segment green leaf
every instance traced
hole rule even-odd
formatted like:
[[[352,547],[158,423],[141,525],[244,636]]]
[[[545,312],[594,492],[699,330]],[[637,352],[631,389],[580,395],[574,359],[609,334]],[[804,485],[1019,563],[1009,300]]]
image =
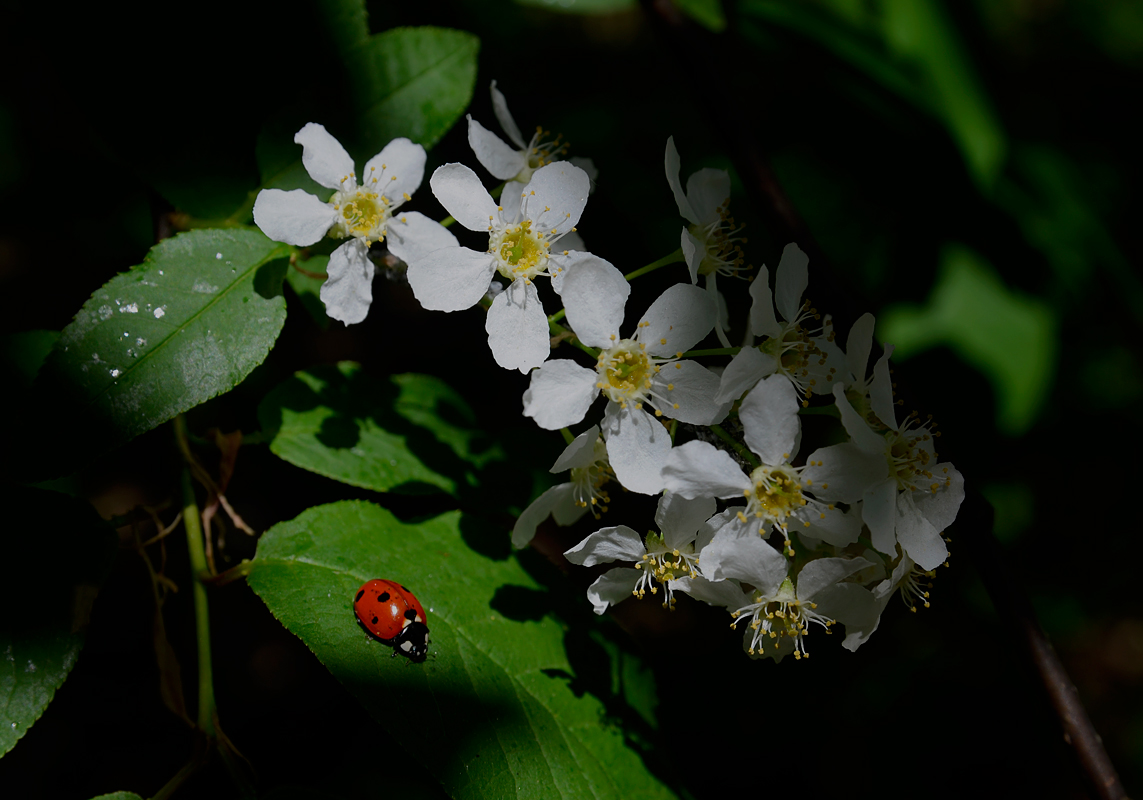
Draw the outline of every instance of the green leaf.
[[[8,393],[14,389],[25,390],[30,388],[33,380],[60,336],[59,332],[48,330],[32,330],[10,334],[0,338],[0,363],[3,369],[3,374],[9,377]]]
[[[367,158],[378,152],[392,139],[404,136],[429,148],[439,140],[463,114],[471,99],[476,76],[479,39],[468,32],[425,26],[393,29],[376,35],[346,55],[346,63],[354,85],[353,95],[360,99],[358,144]]]
[[[363,0],[317,0],[317,7],[324,21],[330,38],[338,51],[344,51],[357,46],[366,40],[369,35],[368,14]]]
[[[330,256],[321,255],[312,257],[304,261],[299,260],[298,264],[287,270],[286,280],[303,305],[322,330],[328,329],[331,321],[326,313],[324,304],[320,297],[320,290],[326,279],[314,276],[326,273]],[[300,272],[299,267],[307,272]]]
[[[676,4],[682,12],[710,30],[717,33],[723,31],[726,27],[726,20],[719,0],[676,0]]]
[[[544,613],[547,595],[514,559],[492,560],[471,551],[462,536],[470,521],[453,511],[418,525],[401,524],[386,509],[352,500],[310,509],[294,520],[276,525],[261,538],[248,582],[274,615],[304,642],[380,723],[398,722],[409,753],[436,777],[454,798],[670,797],[670,792],[650,774],[621,728],[603,723],[605,707],[596,694],[573,690],[563,625]],[[411,588],[426,608],[431,635],[430,660],[418,665],[391,656],[391,649],[369,639],[356,622],[351,602],[360,585],[373,578],[393,579]],[[519,598],[511,603],[498,602],[511,594]]]
[[[356,364],[345,362],[300,372],[267,394],[259,409],[259,418],[274,453],[292,464],[349,484],[377,491],[413,493],[441,490],[455,494],[460,486],[475,484],[475,472],[503,455],[475,426],[475,417],[459,395],[436,377],[412,374],[398,375],[381,380],[369,376]]]
[[[1058,349],[1056,316],[1044,301],[1008,290],[992,267],[978,255],[960,245],[945,248],[939,276],[926,308],[908,305],[892,306],[884,310],[878,322],[880,340],[897,345],[894,357],[903,360],[938,345],[946,345],[990,379],[998,396],[997,425],[1012,436],[1025,432],[1035,420],[1049,394]]]
[[[0,586],[0,694],[0,756],[9,751],[42,714],[76,662],[94,599],[116,553],[115,533],[97,516],[88,503],[51,491],[28,487],[9,486],[0,488],[0,505],[6,512],[0,539],[6,570]]]
[[[58,475],[69,467],[60,458],[62,452],[81,460],[116,446],[235,386],[265,359],[285,321],[285,304],[280,287],[290,247],[271,241],[256,230],[199,230],[179,235],[152,248],[144,263],[112,279],[93,295],[63,331],[36,383],[46,403],[52,401],[51,420],[60,427],[61,451],[45,454]]]
[[[553,11],[574,14],[609,14],[632,10],[638,7],[636,0],[516,0],[521,5],[544,8]]]

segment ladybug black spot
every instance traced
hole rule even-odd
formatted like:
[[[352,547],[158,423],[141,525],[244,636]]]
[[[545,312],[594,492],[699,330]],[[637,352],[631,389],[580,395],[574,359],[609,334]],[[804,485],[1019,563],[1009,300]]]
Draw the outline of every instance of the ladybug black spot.
[[[410,592],[411,594],[411,591],[402,585],[401,584],[401,589],[406,592]]]
[[[412,621],[416,619],[417,613],[415,610],[410,608],[404,612],[404,617],[408,620]]]
[[[378,596],[378,602],[387,602],[390,598],[390,594],[386,591]]]
[[[372,621],[372,624],[377,624],[379,620],[378,621],[378,617],[374,616],[371,621]]]
[[[364,594],[364,590],[360,590],[357,594],[355,598],[355,602],[360,601]]]

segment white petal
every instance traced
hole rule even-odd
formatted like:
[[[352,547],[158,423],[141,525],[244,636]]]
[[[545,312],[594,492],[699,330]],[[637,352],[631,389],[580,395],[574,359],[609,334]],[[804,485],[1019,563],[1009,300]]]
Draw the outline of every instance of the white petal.
[[[462,247],[447,247],[432,251],[409,262],[407,276],[415,297],[424,308],[432,310],[453,311],[465,309],[477,304],[486,293],[494,272],[494,262],[489,254]]]
[[[550,340],[547,318],[534,284],[518,278],[504,291],[497,295],[488,311],[485,325],[490,348],[498,365],[506,369],[518,369],[524,373],[544,363],[550,352]]]
[[[797,598],[803,602],[813,599],[817,593],[853,574],[872,565],[871,561],[859,557],[855,558],[821,558],[810,561],[799,572],[797,580]]]
[[[453,234],[437,222],[416,211],[409,211],[392,218],[388,221],[386,243],[390,252],[407,263],[412,263],[439,249],[459,247],[459,243]]]
[[[626,300],[630,293],[630,284],[611,263],[590,254],[584,254],[566,268],[560,289],[569,325],[583,343],[593,347],[606,348],[613,345],[623,319]]]
[[[496,87],[496,81],[492,80],[490,88],[494,112],[496,117],[502,128],[512,142],[522,149],[526,148],[527,146],[515,121],[509,111],[505,97]]]
[[[339,142],[322,125],[310,122],[295,134],[294,142],[303,146],[302,162],[307,172],[317,183],[331,189],[341,189],[343,180],[355,171],[352,159]]]
[[[915,506],[910,492],[906,491],[896,502],[896,530],[897,538],[905,552],[924,570],[931,570],[941,565],[948,557],[947,547],[939,532],[921,513]]]
[[[718,209],[730,200],[730,179],[727,171],[710,168],[704,168],[695,172],[688,178],[686,193],[690,206],[697,216],[701,225],[709,225],[719,220]]]
[[[480,181],[475,172],[465,165],[457,163],[449,163],[437,168],[430,179],[430,185],[434,195],[455,220],[469,230],[487,232],[492,221],[498,212],[496,203],[491,197]]]
[[[871,543],[876,550],[891,557],[896,554],[896,506],[898,501],[896,481],[890,478],[865,491],[862,502],[862,516],[871,533]]]
[[[681,161],[672,136],[667,139],[665,155],[665,168],[666,176],[681,215],[693,224],[699,224],[700,220],[693,209],[683,189],[680,179]]]
[[[583,170],[587,175],[591,184],[590,192],[594,192],[598,173],[598,169],[591,158],[585,157],[577,156],[567,159],[571,164]]]
[[[787,575],[787,561],[773,546],[753,532],[742,535],[731,532],[729,526],[718,533],[703,550],[699,562],[703,575],[711,580],[726,579],[737,579],[751,584],[765,596],[776,591]]]
[[[498,137],[468,115],[468,141],[478,161],[495,177],[501,180],[509,180],[518,175],[527,164],[526,154],[520,149],[515,149],[506,144]]]
[[[867,453],[852,443],[844,443],[819,449],[810,455],[801,477],[807,481],[806,489],[816,497],[826,502],[839,501],[849,503],[857,502],[868,489],[884,480],[888,473],[888,466],[884,455]],[[815,463],[821,461],[820,467]]]
[[[710,605],[732,609],[737,609],[751,602],[753,595],[744,592],[737,582],[728,580],[712,581],[702,577],[685,577],[668,582],[672,591],[681,591],[694,598]]]
[[[515,525],[512,532],[512,545],[517,548],[523,548],[533,539],[536,529],[549,515],[558,502],[566,495],[573,493],[574,489],[573,485],[569,483],[563,483],[548,489],[538,497],[522,512]]]
[[[843,382],[836,382],[833,387],[833,392],[836,404],[841,416],[842,423],[854,444],[864,451],[871,454],[885,454],[886,442],[884,438],[872,430],[867,423],[852,407],[845,395]]]
[[[844,625],[848,634],[857,631],[859,641],[855,641],[850,650],[856,649],[876,626],[881,610],[880,605],[870,591],[855,583],[840,583],[827,587],[816,595],[813,601],[817,608],[817,612],[831,618]]]
[[[885,345],[884,353],[874,365],[872,380],[869,387],[870,405],[873,411],[884,424],[897,431],[898,427],[896,420],[891,381],[888,362],[894,350],[894,345]]]
[[[775,465],[786,463],[796,455],[795,442],[800,427],[798,417],[799,404],[796,390],[785,376],[776,374],[759,381],[742,402],[739,412],[744,429],[745,442],[761,459],[764,464]]]
[[[690,349],[704,338],[713,328],[716,314],[715,302],[709,293],[695,285],[677,284],[668,288],[651,306],[640,320],[637,336],[640,342],[646,345],[647,352],[659,356],[669,356]]]
[[[368,313],[372,297],[371,287],[374,274],[374,265],[368,257],[368,248],[358,240],[350,240],[333,251],[327,265],[327,278],[320,288],[319,295],[330,318],[353,324],[364,320]]]
[[[714,327],[714,331],[721,345],[728,348],[732,346],[726,334],[729,329],[729,310],[725,298],[717,287],[717,273],[713,272],[705,276],[705,287],[714,299],[716,311],[716,323]]]
[[[576,468],[582,468],[590,466],[595,460],[595,446],[599,438],[599,425],[592,425],[585,431],[577,436],[566,447],[550,470],[553,474]],[[556,362],[547,362],[543,368]],[[533,379],[538,372],[532,373]]]
[[[610,464],[620,483],[630,491],[645,494],[657,494],[663,487],[661,468],[671,449],[671,440],[666,428],[643,410],[631,408],[621,409],[617,403],[609,403],[604,418],[603,428]]]
[[[587,566],[614,561],[639,561],[646,551],[642,538],[637,532],[627,526],[615,526],[601,529],[593,533],[563,554],[572,563]]]
[[[338,212],[331,206],[301,189],[286,191],[275,189],[265,189],[258,194],[253,210],[255,224],[272,240],[298,246],[309,246],[321,240],[338,218]]]
[[[800,525],[796,528],[799,533],[818,539],[836,547],[844,547],[858,540],[862,527],[862,520],[860,514],[851,509],[848,513],[836,508],[827,508],[815,509],[811,507],[802,511],[801,518],[811,524],[807,527]]]
[[[366,164],[359,182],[365,188],[374,188],[379,193],[388,198],[394,207],[405,201],[405,194],[411,195],[419,188],[423,180],[426,155],[423,146],[403,137],[392,140],[375,156]]]
[[[665,488],[670,492],[691,498],[705,496],[724,498],[744,497],[744,491],[753,488],[750,480],[730,455],[707,442],[693,441],[672,449],[662,468],[662,478]]]
[[[912,493],[916,508],[938,531],[943,531],[954,522],[965,495],[963,475],[950,463],[938,463],[932,470],[934,477],[933,482],[940,484],[935,492],[918,490]],[[952,481],[947,487],[944,482],[946,478]]]
[[[706,249],[702,242],[690,232],[688,228],[684,227],[681,233],[681,247],[688,269],[692,284],[698,284],[698,272],[702,261],[706,254]]]
[[[719,376],[697,363],[687,360],[663,365],[661,371],[652,378],[652,390],[655,394],[655,407],[661,411],[663,416],[698,425],[712,425],[725,412],[713,399],[719,385]]]
[[[745,507],[739,506],[733,506],[713,516],[704,522],[696,536],[695,543],[695,549],[696,553],[706,547],[713,539],[717,532],[731,522],[737,522],[737,514]]]
[[[867,312],[860,317],[853,325],[850,330],[846,345],[846,365],[854,381],[858,383],[864,382],[869,357],[871,350],[875,321],[873,315]]]
[[[802,304],[802,297],[808,284],[808,256],[794,243],[788,243],[785,248],[777,272],[775,288],[776,306],[786,321],[792,322],[797,316]]]
[[[524,207],[527,216],[546,234],[553,230],[567,232],[577,225],[587,201],[591,183],[584,171],[567,162],[556,162],[537,169],[525,189]]]
[[[667,548],[672,550],[694,541],[697,533],[705,521],[716,512],[716,503],[713,497],[701,497],[688,499],[677,493],[667,492],[661,496],[656,509],[655,522],[664,537],[664,543]]]
[[[777,367],[777,360],[771,355],[761,353],[756,347],[744,347],[734,357],[721,376],[720,387],[715,397],[715,402],[722,403],[733,401],[750,389],[762,378],[773,373]]]
[[[588,512],[588,507],[577,502],[575,494],[575,487],[569,483],[567,492],[561,493],[551,511],[552,517],[557,525],[566,527],[575,524]]]
[[[766,265],[762,265],[754,279],[750,284],[749,293],[753,301],[750,314],[751,328],[755,335],[771,337],[781,336],[782,330],[775,316],[773,297],[769,284],[769,272]]]
[[[604,614],[609,604],[616,604],[632,596],[634,589],[644,572],[631,568],[615,568],[601,575],[587,590],[587,595],[596,614]]]
[[[523,395],[524,416],[533,418],[540,427],[549,430],[556,430],[576,424],[583,419],[599,391],[597,385],[598,377],[595,371],[581,366],[568,359],[557,359],[546,362],[531,374],[529,387]]]
[[[522,200],[522,191],[525,184],[519,181],[512,180],[507,182],[499,198],[501,209],[501,219],[508,223],[514,222],[519,219]]]

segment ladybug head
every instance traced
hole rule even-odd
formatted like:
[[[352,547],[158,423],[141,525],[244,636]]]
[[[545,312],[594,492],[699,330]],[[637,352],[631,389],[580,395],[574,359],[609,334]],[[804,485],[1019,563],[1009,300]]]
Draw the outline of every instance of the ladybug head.
[[[423,662],[427,657],[429,638],[429,632],[427,626],[422,622],[412,622],[403,628],[402,632],[393,640],[394,655],[401,654],[413,662],[418,663]]]

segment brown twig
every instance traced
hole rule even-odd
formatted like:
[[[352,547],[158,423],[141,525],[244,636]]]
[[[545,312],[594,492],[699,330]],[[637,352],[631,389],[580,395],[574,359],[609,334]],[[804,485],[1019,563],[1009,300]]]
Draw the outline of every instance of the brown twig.
[[[970,489],[959,513],[956,528],[1006,629],[1018,631],[1021,652],[1039,679],[1052,710],[1060,722],[1062,734],[1092,795],[1103,800],[1123,800],[1127,795],[1067,673],[1038,622],[1028,597],[1018,582],[999,543],[992,533],[993,509],[980,494]],[[860,295],[829,262],[778,181],[759,144],[758,134],[747,125],[728,125],[717,132],[753,202],[767,213],[771,223],[787,240],[796,241],[810,256],[816,270],[829,274],[829,280],[816,283],[817,299],[847,324],[856,319]],[[642,0],[644,11],[673,51],[687,53],[685,76],[696,85],[691,97],[705,98],[715,110],[733,107],[719,76],[734,73],[723,54],[735,52],[735,46],[715,46],[714,36],[687,21],[670,0]],[[765,115],[755,113],[753,119],[765,119]],[[745,111],[740,118],[750,119],[752,115]]]

